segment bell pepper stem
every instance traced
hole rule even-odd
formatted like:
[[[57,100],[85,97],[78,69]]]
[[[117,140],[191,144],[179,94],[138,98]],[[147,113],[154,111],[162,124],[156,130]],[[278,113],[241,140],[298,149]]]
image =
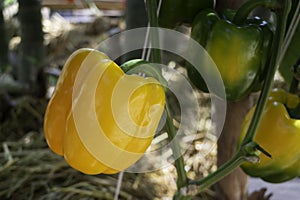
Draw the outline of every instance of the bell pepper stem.
[[[256,143],[255,142],[251,142],[241,147],[233,157],[221,166],[218,170],[211,174],[200,180],[192,181],[189,182],[189,184],[199,185],[198,192],[201,192],[212,185],[220,180],[229,174],[243,163],[247,161],[249,162],[256,163],[259,161],[259,155],[260,151],[262,151],[261,147]],[[272,156],[271,155],[267,153],[268,156]]]
[[[291,0],[277,0],[278,5],[279,4],[283,6],[275,10],[276,15],[277,19],[277,27],[275,33],[274,39],[272,45],[272,52],[268,68],[265,79],[260,96],[259,97],[255,111],[248,130],[244,139],[242,143],[244,145],[250,142],[254,139],[262,114],[266,104],[269,93],[271,89],[276,70],[277,70],[278,66],[279,57],[283,41],[286,28],[286,23],[289,11],[291,4]]]
[[[220,180],[229,174],[233,171],[243,163],[247,161],[249,162],[256,163],[259,161],[259,157],[258,157],[261,150],[261,148],[258,144],[254,142],[251,142],[241,147],[233,157],[221,166],[218,170],[211,174],[200,180],[192,181],[189,182],[189,184],[199,185],[198,192],[201,192],[212,185]]]
[[[264,7],[270,9],[276,9],[280,7],[280,5],[278,1],[276,0],[252,0],[246,2],[239,8],[234,17],[233,22],[233,23],[237,25],[241,25],[246,19],[252,10],[253,11],[255,8],[260,7]]]

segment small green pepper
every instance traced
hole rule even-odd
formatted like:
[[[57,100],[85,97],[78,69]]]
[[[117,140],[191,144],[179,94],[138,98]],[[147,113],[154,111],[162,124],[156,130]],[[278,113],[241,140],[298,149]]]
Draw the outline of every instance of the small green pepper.
[[[267,62],[267,57],[272,39],[272,32],[268,30],[266,25],[267,23],[257,18],[250,20],[246,20],[242,25],[237,25],[232,22],[224,15],[220,16],[214,10],[208,9],[199,13],[192,24],[192,28],[191,37],[204,47],[215,63],[223,80],[228,101],[229,100],[238,100],[249,94],[260,81],[261,77],[260,77]],[[188,75],[193,84],[201,90],[207,92],[208,92],[206,85],[201,76],[195,68],[189,64],[187,64]]]

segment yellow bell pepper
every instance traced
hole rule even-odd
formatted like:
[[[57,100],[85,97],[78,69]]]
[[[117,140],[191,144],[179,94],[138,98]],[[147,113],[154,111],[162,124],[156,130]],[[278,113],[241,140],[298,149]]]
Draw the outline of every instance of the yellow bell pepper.
[[[268,98],[267,104],[262,116],[261,121],[255,136],[254,141],[260,145],[268,152],[272,155],[272,158],[267,157],[264,153],[259,155],[260,163],[245,163],[241,165],[242,169],[250,176],[259,177],[268,182],[277,183],[287,181],[300,175],[300,145],[299,147],[300,139],[300,119],[292,118],[288,113],[287,108],[295,108],[300,102],[300,98],[296,95],[288,93],[280,89],[274,89]],[[239,141],[239,146],[240,146],[248,128],[255,110],[254,106],[247,115],[244,121]]]
[[[80,49],[73,53],[67,61],[58,80],[56,88],[52,97],[49,102],[45,115],[44,127],[45,137],[49,146],[56,154],[63,155],[66,161],[74,168],[86,174],[97,174],[101,173],[110,174],[124,170],[134,164],[145,152],[151,143],[164,108],[165,100],[165,94],[163,88],[159,82],[152,78],[145,78],[135,75],[126,75],[117,64],[112,61],[104,54],[98,51],[89,49]]]

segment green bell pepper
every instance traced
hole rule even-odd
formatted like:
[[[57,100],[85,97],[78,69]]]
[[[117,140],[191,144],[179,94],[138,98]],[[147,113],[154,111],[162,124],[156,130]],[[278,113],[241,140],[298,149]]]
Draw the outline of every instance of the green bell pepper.
[[[264,78],[267,72],[267,66],[270,64],[268,62],[271,55],[271,46],[274,34],[274,28],[270,25],[272,24],[268,23],[264,20],[258,17],[253,17],[255,18],[247,19],[245,23],[246,24],[251,24],[256,25],[260,27],[263,33],[263,45],[262,56],[260,72],[258,75],[258,80],[255,85],[253,89],[253,91],[257,91],[261,89]]]
[[[266,24],[268,23],[258,18],[246,20],[243,24],[239,25],[234,24],[226,15],[219,15],[214,10],[208,9],[199,13],[195,19],[192,25],[191,37],[204,47],[215,63],[223,80],[228,101],[229,100],[239,100],[251,92],[262,80],[261,75],[267,62],[267,56],[269,53],[273,33]],[[187,68],[188,75],[193,84],[201,90],[205,92],[208,92],[207,86],[198,72],[192,65],[188,63]]]
[[[158,18],[159,24],[161,27],[168,28],[174,28],[178,25],[182,23],[189,23],[191,24],[194,18],[197,14],[199,12],[204,9],[209,8],[214,8],[215,4],[215,0],[162,0],[159,17]]]

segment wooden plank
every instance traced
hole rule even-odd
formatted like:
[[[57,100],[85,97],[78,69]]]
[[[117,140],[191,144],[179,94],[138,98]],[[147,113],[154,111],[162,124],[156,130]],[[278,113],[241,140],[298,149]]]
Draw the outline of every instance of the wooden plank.
[[[87,1],[83,0],[42,0],[42,6],[48,7],[55,10],[68,9],[84,9],[89,7]],[[95,5],[101,10],[124,10],[125,8],[125,0],[94,0]]]

